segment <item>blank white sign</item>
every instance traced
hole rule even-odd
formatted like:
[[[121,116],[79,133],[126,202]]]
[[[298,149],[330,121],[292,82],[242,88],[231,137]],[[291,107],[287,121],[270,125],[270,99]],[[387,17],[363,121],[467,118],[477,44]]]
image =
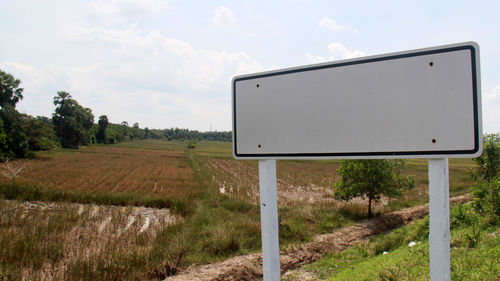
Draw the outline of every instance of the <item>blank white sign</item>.
[[[280,158],[429,158],[456,157],[475,157],[481,154],[482,143],[479,60],[479,46],[473,42],[457,44],[309,66],[234,77],[232,84],[233,134],[233,150],[235,158],[275,159]]]

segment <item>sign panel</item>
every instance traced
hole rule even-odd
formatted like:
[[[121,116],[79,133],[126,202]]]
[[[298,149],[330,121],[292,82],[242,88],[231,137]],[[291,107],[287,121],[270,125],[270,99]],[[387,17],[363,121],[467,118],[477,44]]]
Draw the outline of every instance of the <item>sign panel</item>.
[[[290,158],[294,159],[327,158],[425,158],[478,157],[482,150],[482,135],[479,60],[479,47],[474,41],[458,44],[366,57],[233,77],[232,85],[233,137],[233,153],[236,158],[271,159]]]

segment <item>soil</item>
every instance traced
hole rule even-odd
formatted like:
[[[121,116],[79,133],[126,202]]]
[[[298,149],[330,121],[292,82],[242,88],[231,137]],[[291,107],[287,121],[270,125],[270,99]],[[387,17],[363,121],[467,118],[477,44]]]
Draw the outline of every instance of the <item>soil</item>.
[[[428,213],[428,204],[421,206],[413,207],[389,213],[370,219],[364,220],[351,226],[339,229],[329,234],[325,234],[317,236],[310,242],[300,245],[291,246],[284,250],[280,251],[281,274],[283,274],[288,271],[320,259],[324,254],[334,252],[339,252],[351,246],[357,245],[367,240],[371,235],[375,235],[387,232],[416,220],[424,218]],[[211,281],[223,281],[261,280],[263,275],[262,270],[262,257],[261,253],[256,253],[243,256],[238,256],[222,262],[200,266],[192,266],[182,271],[177,275],[166,278],[165,281],[192,281],[196,280]],[[468,196],[459,196],[451,199],[451,204],[463,203],[472,199]]]

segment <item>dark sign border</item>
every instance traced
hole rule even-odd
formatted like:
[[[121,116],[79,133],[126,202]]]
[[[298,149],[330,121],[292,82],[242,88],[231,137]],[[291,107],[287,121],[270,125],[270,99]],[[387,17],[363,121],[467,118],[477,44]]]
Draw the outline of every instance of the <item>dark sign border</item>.
[[[383,57],[363,59],[352,61],[313,66],[297,69],[293,69],[236,78],[232,82],[233,108],[233,151],[235,157],[247,158],[271,158],[276,157],[305,158],[310,157],[317,158],[326,157],[324,158],[333,157],[337,158],[346,157],[351,157],[390,156],[413,156],[418,155],[422,156],[431,155],[463,155],[474,154],[478,152],[480,148],[479,123],[478,95],[477,91],[478,81],[476,65],[476,48],[472,45],[462,45],[464,46],[449,47],[441,49],[413,52],[405,54],[391,55]],[[256,154],[244,154],[238,153],[237,146],[236,115],[236,83],[240,81],[255,79],[301,72],[312,71],[323,69],[383,61],[442,53],[450,52],[470,49],[471,53],[472,79],[473,85],[473,104],[474,126],[474,148],[471,150],[451,150],[429,151],[400,151],[378,152],[351,152],[329,153],[278,153]]]

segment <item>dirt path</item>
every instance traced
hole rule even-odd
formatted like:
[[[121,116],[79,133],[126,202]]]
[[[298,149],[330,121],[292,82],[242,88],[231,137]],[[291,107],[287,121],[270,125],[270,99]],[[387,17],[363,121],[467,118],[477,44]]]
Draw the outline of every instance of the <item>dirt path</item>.
[[[289,247],[289,248],[280,252],[281,270],[282,273],[317,260],[321,258],[324,254],[332,252],[339,252],[347,248],[361,243],[366,240],[369,236],[387,232],[401,226],[416,220],[424,218],[428,213],[428,205],[426,205],[409,208],[382,215],[372,219],[362,221],[354,225],[336,230],[333,233],[316,236],[313,241],[301,245]],[[257,253],[244,256],[240,256],[218,263],[201,266],[193,266],[186,269],[178,275],[166,278],[165,281],[183,281],[202,280],[206,281],[210,280],[225,281],[255,280],[262,279],[262,257],[261,253]],[[453,204],[462,203],[472,199],[467,196],[458,196],[449,200]]]

